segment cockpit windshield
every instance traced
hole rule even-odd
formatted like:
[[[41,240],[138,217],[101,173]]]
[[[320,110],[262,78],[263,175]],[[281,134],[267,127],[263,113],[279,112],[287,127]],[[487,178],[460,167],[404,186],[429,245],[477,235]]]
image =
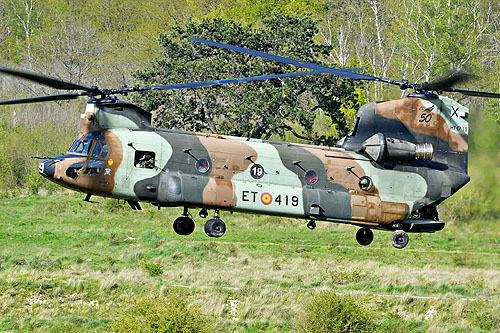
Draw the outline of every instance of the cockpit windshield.
[[[105,136],[100,132],[90,132],[85,135],[86,136],[80,135],[75,139],[68,152],[71,153],[81,154],[88,155],[92,147],[93,142],[95,141],[94,150],[93,148],[92,157],[105,158],[108,152],[108,148],[105,142]]]
[[[83,154],[87,155],[91,145],[91,140],[83,139],[85,140],[77,140],[69,152],[75,152],[73,153]]]

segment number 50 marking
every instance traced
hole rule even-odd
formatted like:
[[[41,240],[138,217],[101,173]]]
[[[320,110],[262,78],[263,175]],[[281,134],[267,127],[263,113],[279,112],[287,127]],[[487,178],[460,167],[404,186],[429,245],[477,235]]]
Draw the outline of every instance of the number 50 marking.
[[[422,113],[420,117],[422,119],[419,119],[419,123],[426,122],[424,123],[429,123],[431,121],[433,114],[431,113]]]

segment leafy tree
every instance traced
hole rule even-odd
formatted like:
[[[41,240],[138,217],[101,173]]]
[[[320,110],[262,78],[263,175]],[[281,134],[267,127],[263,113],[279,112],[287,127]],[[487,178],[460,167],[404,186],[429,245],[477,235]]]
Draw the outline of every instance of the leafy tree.
[[[332,144],[335,139],[349,131],[349,125],[340,109],[343,102],[352,101],[355,82],[330,75],[317,75],[290,79],[270,80],[194,89],[146,94],[133,98],[146,108],[156,111],[158,125],[199,131],[208,130],[214,133],[269,139],[274,133],[283,136],[288,129],[298,138],[318,143]],[[297,17],[280,13],[275,16],[263,21],[263,27],[255,29],[232,21],[219,19],[207,19],[199,23],[191,22],[184,26],[177,25],[173,31],[160,36],[160,44],[163,55],[155,60],[146,68],[135,74],[141,84],[150,85],[254,76],[292,72],[290,66],[203,45],[195,45],[186,38],[194,36],[311,62],[320,63],[329,53],[329,47],[314,43],[313,38],[317,34],[316,21],[308,17]],[[324,115],[336,124],[336,135],[316,134],[314,130],[318,122],[324,121]]]

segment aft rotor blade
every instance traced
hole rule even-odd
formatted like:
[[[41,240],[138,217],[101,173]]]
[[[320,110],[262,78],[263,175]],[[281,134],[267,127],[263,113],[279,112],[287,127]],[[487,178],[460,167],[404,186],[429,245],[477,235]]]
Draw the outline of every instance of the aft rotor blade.
[[[70,90],[83,90],[89,92],[96,92],[97,88],[88,87],[64,81],[54,78],[49,77],[39,74],[22,70],[14,69],[0,66],[0,72],[10,75],[15,76],[38,83],[57,89]]]
[[[460,83],[463,83],[478,76],[471,74],[463,72],[454,72],[442,78],[439,78],[427,83],[424,83],[422,86],[423,89],[428,90],[439,91],[443,91],[447,89],[451,89],[454,86]]]
[[[219,80],[205,81],[186,83],[175,84],[154,86],[148,87],[136,87],[126,88],[120,92],[138,91],[151,90],[167,90],[189,88],[194,88],[198,87],[219,85],[242,82],[256,81],[274,79],[280,78],[301,76],[310,75],[321,74],[326,73],[323,71],[311,71],[307,72],[301,72],[289,73],[270,75],[250,77],[238,78]]]
[[[466,95],[480,97],[496,98],[500,98],[500,93],[489,92],[481,91],[476,91],[463,89],[451,88],[452,89],[441,90],[444,92],[455,92],[460,93]]]
[[[25,98],[6,100],[4,100],[0,101],[0,105],[9,105],[16,104],[31,103],[48,101],[67,100],[75,99],[83,95],[80,93],[69,93],[67,94],[49,95],[45,96],[41,96]]]
[[[268,53],[258,51],[232,45],[195,38],[189,38],[190,41],[198,42],[201,43],[216,47],[223,48],[239,52],[272,60],[305,68],[311,69],[354,79],[359,80],[371,80],[380,81],[392,83],[388,80],[373,76],[358,73],[347,70],[339,69],[293,59],[279,56]]]

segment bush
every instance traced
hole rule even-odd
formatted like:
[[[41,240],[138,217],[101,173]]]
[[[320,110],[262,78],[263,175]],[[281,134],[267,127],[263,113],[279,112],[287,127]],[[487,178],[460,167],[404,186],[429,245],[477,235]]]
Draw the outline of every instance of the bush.
[[[144,267],[148,272],[150,276],[158,276],[162,274],[163,274],[163,267],[161,264],[155,263],[150,263],[146,262],[145,264],[144,262]]]
[[[165,296],[141,296],[133,298],[129,303],[130,307],[120,311],[111,325],[111,331],[118,332],[211,332],[215,331],[214,325],[207,315],[202,314],[196,306],[189,305],[185,298],[178,294],[174,293],[170,293]]]
[[[343,295],[337,295],[332,291],[325,291],[315,295],[311,301],[306,305],[305,312],[305,316],[302,321],[298,326],[299,332],[371,332],[376,329],[370,313],[362,306],[349,296]]]

